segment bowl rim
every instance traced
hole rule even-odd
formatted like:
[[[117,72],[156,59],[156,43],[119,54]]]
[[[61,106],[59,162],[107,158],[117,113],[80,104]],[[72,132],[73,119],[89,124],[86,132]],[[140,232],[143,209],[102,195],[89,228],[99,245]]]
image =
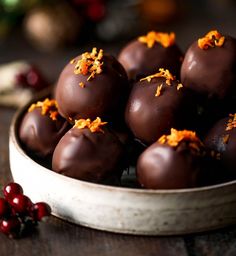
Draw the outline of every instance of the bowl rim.
[[[18,132],[17,130],[19,126],[20,121],[22,117],[29,105],[45,96],[40,94],[41,95],[33,99],[28,102],[23,106],[16,111],[13,117],[10,125],[9,136],[10,140],[14,145],[19,153],[29,161],[33,162],[45,172],[50,172],[50,174],[58,178],[63,179],[69,182],[75,182],[79,184],[87,186],[87,187],[105,189],[129,193],[140,194],[148,194],[146,195],[155,194],[182,194],[195,193],[199,192],[200,193],[206,191],[211,191],[234,185],[236,184],[236,180],[234,180],[222,183],[211,185],[199,187],[190,188],[176,189],[144,189],[124,187],[108,185],[101,184],[89,182],[77,179],[60,174],[57,173],[52,170],[45,167],[41,165],[31,158],[23,149],[20,145],[20,142],[18,136]],[[47,94],[48,96],[48,91]]]

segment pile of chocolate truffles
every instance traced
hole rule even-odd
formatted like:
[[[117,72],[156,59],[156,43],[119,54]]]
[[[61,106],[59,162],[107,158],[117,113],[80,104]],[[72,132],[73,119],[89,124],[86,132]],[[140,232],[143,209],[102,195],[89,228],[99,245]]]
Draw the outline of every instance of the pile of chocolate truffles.
[[[95,48],[76,57],[67,64],[61,73],[52,96],[32,104],[24,115],[19,128],[19,139],[24,150],[35,160],[60,174],[85,181],[101,183],[119,182],[123,172],[131,165],[135,166],[138,187],[150,189],[177,189],[211,185],[236,179],[236,161],[234,156],[236,149],[236,39],[213,30],[193,43],[184,55],[176,43],[175,34],[152,31],[134,40],[122,49],[117,59],[99,49]]]

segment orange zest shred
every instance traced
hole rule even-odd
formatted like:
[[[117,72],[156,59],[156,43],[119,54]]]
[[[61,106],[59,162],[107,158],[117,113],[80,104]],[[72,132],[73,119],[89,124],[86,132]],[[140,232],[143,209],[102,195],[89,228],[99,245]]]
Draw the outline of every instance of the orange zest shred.
[[[177,86],[177,90],[181,90],[179,89],[183,88],[183,86],[180,82]]]
[[[228,134],[227,134],[223,136],[223,141],[226,145],[228,143],[230,135]]]
[[[174,81],[175,80],[175,76],[174,76],[170,73],[168,69],[160,68],[159,69],[159,73],[156,73],[154,74],[141,79],[139,80],[142,81],[147,80],[149,82],[154,78],[161,77],[166,78],[166,84],[170,86],[171,85],[171,81]]]
[[[166,78],[166,82],[167,86],[171,86],[171,81],[173,81],[177,78],[171,74],[168,69],[160,68],[159,69],[159,73],[156,73],[152,75],[150,75],[144,78],[140,79],[140,81],[148,80],[146,81],[150,82],[154,78],[161,77]],[[161,95],[161,91],[163,87],[163,84],[159,85],[158,84],[156,91],[155,96],[158,97]],[[177,90],[179,90],[184,87],[183,86],[181,83],[178,83],[177,86]]]
[[[224,44],[225,38],[225,37],[220,34],[217,30],[213,30],[209,32],[205,35],[205,36],[199,39],[198,40],[198,44],[199,48],[203,49],[204,50],[208,49],[210,47],[212,48],[216,46],[219,47],[220,47]]]
[[[49,115],[49,116],[53,121],[57,120],[58,114],[59,116],[58,109],[58,105],[55,99],[50,100],[47,98],[43,101],[38,101],[38,102],[33,104],[29,107],[28,112],[32,112],[35,108],[41,108],[41,114],[44,115]]]
[[[74,121],[73,118],[69,117],[68,118],[68,122],[72,125],[74,125]]]
[[[147,44],[148,49],[153,47],[155,43],[159,43],[160,44],[164,47],[166,48],[174,44],[175,42],[175,33],[171,32],[172,33],[167,33],[151,31],[147,33],[148,34],[144,36],[140,36],[138,39],[139,42]]]
[[[79,85],[82,89],[83,88],[85,87],[85,84],[82,82],[80,82]]]
[[[234,114],[229,114],[230,119],[229,119],[225,130],[228,131],[234,129],[232,128],[236,128],[236,113]]]
[[[103,132],[101,133],[105,132],[101,129],[101,126],[103,126],[107,124],[107,122],[103,122],[102,123],[101,118],[97,117],[94,121],[92,121],[89,119],[82,119],[76,120],[74,126],[72,127],[75,127],[79,129],[88,128],[89,128],[91,132]]]
[[[181,141],[189,141],[190,143],[190,147],[198,151],[199,151],[201,146],[202,146],[202,143],[198,137],[197,137],[195,132],[187,130],[178,131],[178,130],[172,128],[171,130],[171,134],[169,135],[164,135],[159,138],[158,142],[161,144],[167,144],[171,146],[172,147],[177,147]]]
[[[158,97],[161,95],[161,92],[163,84],[159,85],[158,84],[155,96]]]
[[[103,61],[102,63],[103,55],[103,51],[101,48],[98,53],[97,48],[93,48],[92,51],[93,52],[87,52],[83,53],[81,57],[77,62],[74,69],[74,73],[77,74],[88,75],[89,73],[89,77],[87,78],[87,82],[88,81],[94,78],[95,76],[96,75],[101,73],[102,71]]]
[[[70,62],[70,64],[74,64],[76,61],[76,59],[72,59]]]

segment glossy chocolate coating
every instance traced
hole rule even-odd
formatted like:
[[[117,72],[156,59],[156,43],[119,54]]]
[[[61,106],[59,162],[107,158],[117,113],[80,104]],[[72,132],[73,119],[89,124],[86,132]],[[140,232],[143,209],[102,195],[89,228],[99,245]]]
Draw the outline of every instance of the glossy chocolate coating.
[[[54,122],[48,115],[41,115],[41,108],[35,108],[34,110],[25,114],[20,125],[19,130],[19,138],[21,142],[27,151],[34,154],[39,157],[46,157],[51,156],[57,144],[60,139],[70,127],[67,121],[63,118],[59,116]]]
[[[153,78],[149,83],[146,79],[145,81],[137,82],[134,86],[131,92],[126,108],[125,119],[134,136],[146,145],[150,144],[154,142],[162,135],[166,133],[169,133],[171,128],[178,128],[176,129],[188,128],[192,115],[188,112],[192,110],[191,103],[191,96],[186,88],[181,88],[177,90],[178,81],[172,81],[172,86],[167,86],[165,78]],[[155,97],[157,86],[162,84],[161,96]]]
[[[150,189],[170,189],[191,188],[197,186],[199,177],[202,169],[201,157],[192,153],[189,148],[188,144],[184,142],[180,143],[176,149],[168,145],[163,145],[157,142],[155,142],[142,153],[138,160],[137,167],[137,176],[138,180],[142,187]]]
[[[236,39],[226,35],[224,44],[220,47],[209,48],[205,50],[199,48],[197,41],[192,44],[187,51],[181,68],[181,81],[186,87],[190,88],[200,94],[205,95],[208,99],[214,98],[222,100],[226,98],[230,99],[232,98],[236,99]]]
[[[142,43],[137,40],[134,40],[125,47],[120,53],[118,59],[125,69],[128,75],[128,78],[132,80],[137,80],[141,78],[152,74],[158,72],[158,69],[161,68],[169,69],[172,74],[179,77],[181,64],[182,63],[183,55],[179,48],[176,44],[166,48],[156,42],[152,48],[148,48],[146,44]]]
[[[53,154],[52,169],[56,172],[74,178],[86,181],[95,182],[99,183],[113,175],[120,176],[122,172],[123,165],[124,145],[119,141],[118,137],[105,128],[103,128],[104,133],[100,132],[96,132],[92,133],[88,128],[80,129],[74,127],[67,132],[62,138],[58,144]]]
[[[222,163],[225,168],[223,169],[228,169],[229,173],[229,177],[232,179],[236,179],[236,128],[226,131],[227,124],[230,117],[226,117],[221,119],[217,122],[215,124],[208,132],[204,140],[205,145],[210,149],[220,153]]]
[[[88,81],[87,80],[90,74],[85,75],[73,73],[77,61],[81,56],[75,57],[75,63],[66,65],[59,78],[55,91],[55,97],[58,103],[59,112],[63,117],[75,119],[86,118],[94,119],[99,116],[105,120],[110,120],[111,116],[115,118],[121,114],[124,110],[129,91],[129,87],[126,73],[120,63],[113,57],[109,55],[104,55],[103,60],[102,73],[96,74],[94,78]],[[79,85],[81,82],[85,84],[84,89]]]

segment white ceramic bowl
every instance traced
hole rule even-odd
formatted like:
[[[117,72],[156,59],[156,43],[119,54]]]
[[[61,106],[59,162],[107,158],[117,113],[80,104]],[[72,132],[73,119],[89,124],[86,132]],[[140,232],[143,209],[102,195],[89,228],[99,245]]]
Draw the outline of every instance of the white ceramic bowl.
[[[149,190],[115,187],[95,184],[74,179],[56,173],[40,165],[29,157],[22,149],[19,143],[17,132],[19,123],[23,114],[29,105],[27,105],[17,112],[11,124],[9,145],[10,153],[10,164],[12,175],[14,180],[22,185],[26,194],[34,201],[46,201],[52,208],[53,214],[61,218],[77,224],[103,230],[120,233],[144,235],[171,235],[191,233],[210,230],[236,223],[236,181],[229,182],[223,184],[199,188],[190,189],[168,190]]]

